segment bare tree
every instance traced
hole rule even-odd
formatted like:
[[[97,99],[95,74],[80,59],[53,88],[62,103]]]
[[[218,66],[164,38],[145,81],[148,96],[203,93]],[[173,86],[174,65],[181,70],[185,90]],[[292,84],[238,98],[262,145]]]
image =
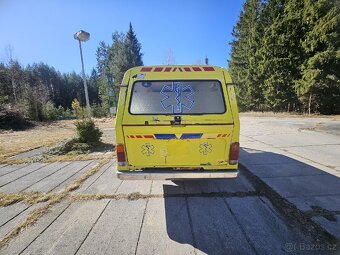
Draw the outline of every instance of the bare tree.
[[[172,65],[176,64],[175,56],[173,51],[170,47],[166,52],[164,58],[163,64],[166,65]]]

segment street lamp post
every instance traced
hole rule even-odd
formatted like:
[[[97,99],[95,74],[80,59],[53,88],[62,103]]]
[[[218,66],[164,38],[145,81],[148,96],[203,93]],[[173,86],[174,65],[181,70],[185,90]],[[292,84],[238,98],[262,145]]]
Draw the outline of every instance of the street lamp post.
[[[89,40],[90,38],[90,33],[81,30],[74,34],[74,39],[78,40],[79,42],[80,54],[81,58],[82,70],[82,76],[84,85],[86,104],[87,111],[89,118],[91,115],[91,110],[89,100],[87,84],[84,67],[83,56],[82,51],[82,47],[81,42],[85,42]]]

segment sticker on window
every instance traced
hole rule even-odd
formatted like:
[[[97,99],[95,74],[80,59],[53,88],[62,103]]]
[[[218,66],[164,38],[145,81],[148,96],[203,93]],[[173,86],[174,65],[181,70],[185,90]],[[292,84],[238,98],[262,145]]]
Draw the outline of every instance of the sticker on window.
[[[219,81],[196,80],[182,81],[179,80],[175,81],[137,81],[133,84],[129,109],[131,114],[144,114],[169,115],[174,114],[178,115],[185,114],[221,114],[226,111],[222,88]]]

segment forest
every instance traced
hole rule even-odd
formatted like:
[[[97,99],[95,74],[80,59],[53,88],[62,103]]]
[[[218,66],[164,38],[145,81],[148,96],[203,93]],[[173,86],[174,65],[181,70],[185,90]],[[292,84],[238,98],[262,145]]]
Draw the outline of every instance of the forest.
[[[238,84],[237,89],[239,107],[244,111],[276,111],[307,113],[334,114],[340,114],[340,2],[336,0],[247,0],[244,4],[238,21],[233,30],[234,39],[231,43],[231,54],[229,62],[229,70],[234,82]]]

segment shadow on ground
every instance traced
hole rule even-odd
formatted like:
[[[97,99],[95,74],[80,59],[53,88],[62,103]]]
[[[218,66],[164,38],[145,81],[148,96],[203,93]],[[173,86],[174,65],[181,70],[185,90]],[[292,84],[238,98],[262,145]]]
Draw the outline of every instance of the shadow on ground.
[[[217,186],[217,180],[207,180],[205,181],[197,181],[175,182],[176,186],[172,185],[163,185],[164,195],[166,225],[167,233],[170,239],[181,244],[188,244],[200,251],[207,254],[274,254],[293,254],[306,254],[306,250],[303,250],[301,244],[305,247],[318,244],[324,248],[324,240],[317,242],[312,233],[307,233],[299,227],[296,221],[292,222],[274,207],[270,201],[258,191],[254,193],[250,190],[240,192],[236,190],[218,193],[214,191],[210,193],[201,192],[189,194],[186,190],[199,190],[202,185],[209,187]],[[307,214],[316,224],[324,224],[330,232],[339,230],[339,189],[340,183],[338,178],[321,170],[280,154],[255,150],[246,149],[241,152],[241,158],[247,166],[254,166],[254,174],[267,182],[270,187]],[[325,250],[309,250],[307,254],[335,254],[337,246],[330,246]],[[219,180],[219,187],[238,186],[239,177],[235,179]],[[183,190],[185,195],[180,195]]]

